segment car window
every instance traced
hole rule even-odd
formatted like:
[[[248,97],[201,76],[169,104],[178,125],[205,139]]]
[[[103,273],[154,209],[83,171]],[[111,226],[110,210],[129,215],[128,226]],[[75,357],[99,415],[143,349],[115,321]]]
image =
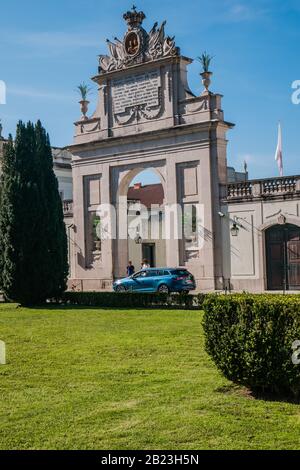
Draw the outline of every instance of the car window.
[[[169,276],[170,274],[170,272],[165,270],[146,270],[135,274],[133,277],[134,279],[148,277],[160,277]],[[177,272],[174,271],[174,274],[178,275]],[[185,272],[186,276],[188,273],[186,270]]]
[[[157,271],[153,271],[154,270],[150,271],[147,271],[146,273],[146,277],[156,277],[158,275]]]
[[[183,270],[179,269],[177,270],[173,270],[172,273],[173,275],[182,276],[189,276],[189,272],[187,270]]]
[[[147,273],[146,271],[142,271],[138,273],[133,276],[133,279],[143,278],[146,277]]]
[[[168,276],[171,274],[167,271],[165,270],[161,270],[159,271],[158,271],[157,275],[161,277]]]

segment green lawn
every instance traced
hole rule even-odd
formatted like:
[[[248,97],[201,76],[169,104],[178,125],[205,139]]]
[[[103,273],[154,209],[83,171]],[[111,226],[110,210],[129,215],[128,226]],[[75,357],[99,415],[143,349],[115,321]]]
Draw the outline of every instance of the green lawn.
[[[204,351],[200,312],[158,311],[122,311],[66,309],[40,310],[18,309],[13,305],[0,305],[0,339],[7,342],[8,366],[0,366],[0,449],[170,449],[298,449],[300,440],[300,405],[277,402],[268,402],[253,399],[246,391],[232,385],[220,375]]]

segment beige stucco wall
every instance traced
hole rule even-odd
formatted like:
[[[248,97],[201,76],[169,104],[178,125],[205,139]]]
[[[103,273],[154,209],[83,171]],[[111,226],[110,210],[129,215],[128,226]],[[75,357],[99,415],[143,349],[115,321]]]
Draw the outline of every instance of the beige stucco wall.
[[[300,196],[299,194],[294,197],[281,198],[281,200],[263,200],[243,202],[232,202],[222,206],[222,212],[227,215],[222,219],[222,231],[224,243],[223,255],[224,271],[224,278],[231,281],[231,290],[240,291],[261,292],[267,289],[267,278],[265,244],[265,230],[279,223],[279,217],[284,216],[287,224],[288,223],[300,226]],[[236,217],[239,228],[239,233],[237,237],[233,237],[230,233],[230,229]]]

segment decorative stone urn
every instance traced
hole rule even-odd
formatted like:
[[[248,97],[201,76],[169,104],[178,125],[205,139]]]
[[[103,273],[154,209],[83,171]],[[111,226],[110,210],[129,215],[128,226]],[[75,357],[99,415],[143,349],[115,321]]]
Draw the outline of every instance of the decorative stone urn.
[[[90,101],[86,100],[83,100],[79,101],[79,102],[81,106],[82,118],[80,119],[85,120],[89,119],[88,118],[86,115],[88,111],[88,106],[90,103]]]
[[[206,94],[207,93],[209,92],[209,88],[211,83],[211,78],[213,74],[212,72],[203,72],[200,74],[202,77],[202,83],[205,89]]]

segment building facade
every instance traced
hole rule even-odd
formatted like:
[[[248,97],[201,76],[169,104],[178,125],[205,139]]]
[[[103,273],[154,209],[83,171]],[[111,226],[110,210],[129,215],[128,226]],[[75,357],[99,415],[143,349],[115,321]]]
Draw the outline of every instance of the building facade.
[[[187,83],[187,67],[193,61],[182,55],[173,38],[166,36],[164,23],[148,32],[143,28],[144,14],[133,9],[124,15],[127,27],[123,40],[108,41],[109,55],[100,55],[98,73],[93,79],[98,87],[98,105],[93,115],[88,118],[86,106],[82,106],[83,116],[75,125],[75,138],[71,146],[74,193],[72,229],[71,284],[73,289],[84,290],[110,289],[114,278],[125,277],[127,262],[131,259],[138,268],[144,256],[150,257],[153,265],[178,266],[188,268],[195,275],[198,290],[205,291],[223,290],[245,290],[254,292],[268,290],[300,290],[300,177],[282,178],[249,182],[247,171],[239,174],[227,164],[227,132],[235,126],[225,120],[222,108],[222,95],[210,91],[210,74],[202,74],[204,89],[200,96],[193,94]],[[136,200],[132,195],[131,183],[139,173],[146,170],[154,170],[160,179],[161,204],[158,225],[159,238],[154,241],[151,234],[144,238],[140,236],[141,227],[134,226]],[[108,237],[102,237],[97,229],[102,223],[103,207],[113,208],[113,214],[109,214],[110,225],[115,217],[115,227]],[[192,222],[188,235],[182,225],[189,217]],[[172,224],[173,233],[160,234]],[[181,208],[181,212],[171,210],[176,206]],[[126,224],[121,214],[127,213]],[[136,234],[130,238],[130,229]],[[159,191],[153,188],[152,195]]]
[[[153,184],[145,185],[138,183],[130,187],[127,195],[128,203],[128,230],[129,234],[128,243],[128,256],[136,270],[139,270],[142,264],[146,263],[153,267],[166,267],[166,242],[163,238],[163,228],[165,223],[164,196],[163,186],[160,184]],[[145,209],[141,212],[141,207]]]
[[[67,149],[53,148],[53,160],[63,204],[69,248],[70,277],[69,288],[75,290],[110,290],[114,279],[125,276],[127,263],[131,259],[137,271],[145,258],[152,266],[185,267],[195,275],[198,291],[300,291],[300,176],[254,180],[249,180],[247,170],[238,173],[227,163],[227,145],[228,133],[235,125],[226,121],[222,107],[222,95],[210,91],[211,72],[202,73],[203,92],[198,97],[188,87],[187,68],[192,60],[182,55],[173,38],[165,35],[165,22],[159,27],[155,24],[148,33],[143,26],[145,14],[134,9],[123,15],[127,25],[124,38],[113,43],[108,41],[109,55],[100,55],[97,75],[93,79],[98,87],[98,102],[94,115],[88,116],[88,102],[81,101],[82,117],[75,124],[74,143]],[[139,173],[152,170],[161,184],[150,185],[134,184]],[[0,154],[5,142],[0,131]]]
[[[258,292],[279,290],[300,291],[300,175],[282,178],[274,178],[229,184],[227,188],[227,193],[221,202],[221,210],[224,215],[222,222],[224,284],[232,290]]]
[[[181,55],[173,39],[165,35],[165,22],[158,29],[156,24],[148,34],[142,26],[145,14],[133,10],[123,15],[128,27],[124,39],[115,43],[108,43],[110,55],[100,57],[98,74],[92,79],[98,84],[98,106],[91,118],[85,116],[75,124],[74,144],[70,148],[73,158],[75,249],[75,270],[72,274],[72,280],[85,290],[95,290],[110,287],[113,279],[125,275],[129,257],[128,236],[120,233],[124,230],[119,215],[123,206],[127,206],[127,194],[131,182],[140,171],[153,169],[160,178],[164,193],[164,204],[166,208],[177,205],[188,211],[195,206],[201,206],[203,210],[204,235],[201,242],[186,245],[184,239],[178,239],[176,232],[170,235],[165,244],[165,263],[170,266],[185,266],[193,272],[200,288],[210,290],[222,288],[222,253],[221,222],[218,212],[220,201],[227,186],[226,134],[233,126],[224,119],[221,103],[222,95],[210,93],[208,86],[200,96],[195,96],[189,88],[187,81],[187,66],[193,61]],[[115,208],[117,216],[116,233],[114,239],[95,240],[92,235],[99,205],[109,205]],[[180,231],[182,221],[172,213],[174,232]]]

